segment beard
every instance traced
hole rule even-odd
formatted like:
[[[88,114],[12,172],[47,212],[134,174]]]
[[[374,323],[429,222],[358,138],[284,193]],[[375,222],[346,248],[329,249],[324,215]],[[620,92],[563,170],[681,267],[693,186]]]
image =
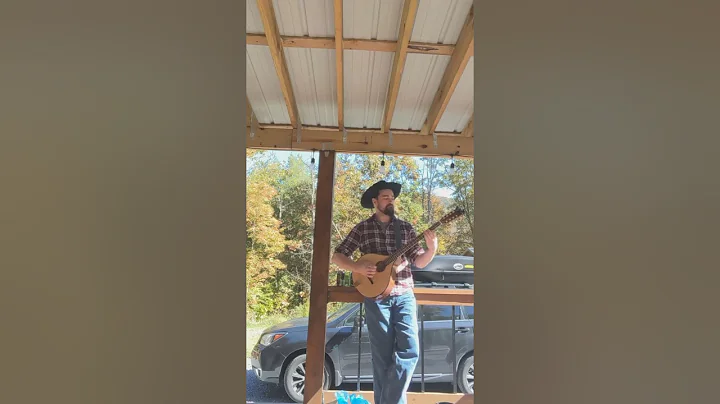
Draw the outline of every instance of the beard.
[[[394,206],[389,204],[389,205],[386,206],[382,211],[384,214],[390,217],[394,217],[395,215]]]

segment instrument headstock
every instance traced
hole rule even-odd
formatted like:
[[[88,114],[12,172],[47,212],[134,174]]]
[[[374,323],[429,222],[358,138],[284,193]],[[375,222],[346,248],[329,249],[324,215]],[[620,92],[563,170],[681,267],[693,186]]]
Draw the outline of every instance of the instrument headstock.
[[[465,211],[459,207],[456,208],[451,212],[442,217],[439,221],[441,223],[445,224],[451,221],[456,219],[461,216],[465,214]]]

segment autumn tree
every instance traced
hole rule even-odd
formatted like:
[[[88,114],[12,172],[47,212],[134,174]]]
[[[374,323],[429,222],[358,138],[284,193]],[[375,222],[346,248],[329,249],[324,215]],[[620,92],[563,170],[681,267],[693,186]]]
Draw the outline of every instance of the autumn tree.
[[[285,263],[280,259],[280,255],[289,244],[280,230],[280,222],[275,216],[269,200],[276,194],[276,190],[268,183],[259,181],[255,178],[251,177],[247,184],[246,199],[246,228],[247,232],[246,247],[247,254],[246,259],[247,299],[249,309],[259,316],[280,308],[268,289],[278,272],[286,267]]]

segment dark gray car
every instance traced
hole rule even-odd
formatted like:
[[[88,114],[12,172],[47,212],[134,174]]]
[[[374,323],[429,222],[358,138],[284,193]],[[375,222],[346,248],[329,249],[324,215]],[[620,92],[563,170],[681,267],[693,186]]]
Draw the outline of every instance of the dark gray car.
[[[452,352],[453,331],[452,326],[453,306],[425,305],[419,307],[422,322],[417,325],[425,331],[421,334],[422,354],[413,377],[413,382],[421,382],[424,367],[424,383],[453,382],[453,363],[457,364],[455,380],[460,391],[467,394],[473,394],[474,376],[474,358],[473,351],[474,329],[474,306],[455,306],[455,356]],[[254,372],[261,380],[281,385],[292,400],[302,402],[305,383],[305,353],[307,345],[308,318],[299,318],[275,325],[265,330],[251,353],[251,364]],[[372,368],[370,346],[366,324],[360,329],[359,303],[346,303],[327,317],[325,356],[325,372],[324,389],[338,386],[342,383],[358,381],[358,349],[360,349],[360,382],[372,382]],[[463,285],[438,283],[424,284],[420,282],[415,287],[472,287],[467,284]],[[453,256],[454,261],[474,258]]]

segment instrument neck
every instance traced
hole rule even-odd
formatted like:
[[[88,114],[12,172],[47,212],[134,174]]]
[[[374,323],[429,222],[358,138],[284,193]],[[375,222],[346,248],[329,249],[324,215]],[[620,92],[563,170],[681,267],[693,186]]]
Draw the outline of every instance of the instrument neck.
[[[424,238],[423,233],[420,234],[406,244],[401,248],[397,250],[383,262],[385,265],[389,265],[395,262],[398,258],[404,254],[412,248]],[[441,222],[437,222],[431,226],[428,230],[434,231],[436,229],[441,225]]]

